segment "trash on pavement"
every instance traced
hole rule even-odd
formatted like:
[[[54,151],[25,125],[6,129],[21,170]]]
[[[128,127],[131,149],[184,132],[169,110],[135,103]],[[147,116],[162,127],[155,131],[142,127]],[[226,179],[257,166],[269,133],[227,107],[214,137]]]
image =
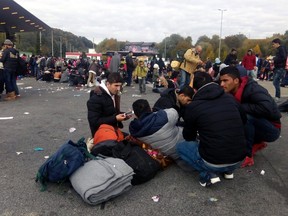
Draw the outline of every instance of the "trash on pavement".
[[[263,169],[260,173],[261,175],[265,175],[265,171]]]
[[[40,147],[37,147],[33,149],[36,151],[43,151],[44,149]]]
[[[141,97],[141,95],[133,94],[132,93],[132,97]]]
[[[217,202],[219,200],[216,198],[212,197],[208,199],[210,200],[209,201],[213,202]]]
[[[155,202],[158,202],[160,198],[160,196],[158,195],[154,196],[152,196],[152,200]]]
[[[25,115],[29,115],[31,113],[27,112],[24,112]]]
[[[69,129],[69,132],[72,133],[77,130],[76,129],[76,128],[73,127]]]
[[[13,119],[13,117],[0,117],[0,120],[8,120]]]
[[[19,155],[23,153],[24,152],[19,151],[21,152],[16,152],[17,155]]]

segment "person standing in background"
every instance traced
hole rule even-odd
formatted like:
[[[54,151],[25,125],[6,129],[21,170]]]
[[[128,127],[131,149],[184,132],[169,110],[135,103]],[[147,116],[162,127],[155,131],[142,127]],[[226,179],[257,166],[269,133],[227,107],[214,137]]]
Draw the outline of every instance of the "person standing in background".
[[[129,51],[128,55],[126,57],[127,73],[127,78],[126,83],[127,81],[127,86],[131,86],[132,78],[132,74],[134,70],[135,66],[134,67],[134,62],[132,56],[133,56],[133,52],[131,51]]]
[[[281,41],[279,38],[275,38],[277,39],[272,40],[272,46],[275,50],[276,48],[276,54],[274,58],[273,57],[274,69],[273,84],[275,88],[275,101],[277,102],[279,101],[281,96],[280,87],[281,82],[284,78],[286,72],[285,69],[287,57],[287,51],[285,46],[281,45]]]
[[[247,70],[247,75],[255,80],[257,79],[255,69],[256,71],[256,57],[253,53],[253,50],[251,49],[249,49],[246,54],[243,58],[242,63],[243,67]]]

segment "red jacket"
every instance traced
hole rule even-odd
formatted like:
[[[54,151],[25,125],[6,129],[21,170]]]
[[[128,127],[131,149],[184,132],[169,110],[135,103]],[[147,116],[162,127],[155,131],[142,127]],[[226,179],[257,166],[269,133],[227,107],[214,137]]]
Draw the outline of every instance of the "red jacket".
[[[254,70],[254,68],[256,65],[256,56],[252,54],[253,55],[250,55],[246,54],[243,58],[242,63],[243,67],[247,70]]]

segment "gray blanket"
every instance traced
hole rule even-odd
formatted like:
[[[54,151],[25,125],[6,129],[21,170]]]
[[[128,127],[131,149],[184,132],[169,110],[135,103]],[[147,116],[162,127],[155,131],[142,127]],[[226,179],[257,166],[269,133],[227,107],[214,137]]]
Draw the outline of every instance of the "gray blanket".
[[[94,205],[101,203],[121,194],[127,191],[132,187],[131,182],[133,174],[133,169],[125,163],[122,159],[112,158],[105,158],[107,159],[93,160],[88,162],[78,169],[70,176],[70,180],[72,185],[75,190],[83,199],[83,200],[89,204]]]

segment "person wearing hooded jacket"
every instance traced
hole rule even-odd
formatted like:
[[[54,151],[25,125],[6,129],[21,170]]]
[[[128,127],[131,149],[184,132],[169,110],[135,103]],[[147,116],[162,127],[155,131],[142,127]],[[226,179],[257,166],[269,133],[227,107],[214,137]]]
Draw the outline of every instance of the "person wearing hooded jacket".
[[[184,119],[185,125],[183,131],[183,136],[186,141],[182,142],[177,145],[177,150],[181,158],[187,162],[199,172],[200,177],[199,181],[200,185],[205,187],[220,181],[218,173],[224,174],[224,179],[234,179],[233,171],[240,166],[246,155],[246,145],[244,129],[244,123],[246,120],[245,114],[241,110],[240,106],[231,95],[225,93],[223,89],[217,84],[213,82],[211,76],[204,72],[197,72],[194,74],[193,87],[196,92],[193,97],[191,103],[186,106],[185,110]],[[199,138],[196,134],[199,133]]]
[[[179,159],[179,156],[176,151],[176,144],[183,140],[182,132],[183,128],[176,126],[178,119],[178,114],[176,110],[172,108],[168,109],[160,110],[153,113],[147,100],[143,99],[138,99],[132,105],[134,113],[136,118],[131,121],[129,127],[129,131],[132,136],[136,138],[145,143],[150,144],[152,148],[157,149],[165,155],[170,157],[175,160]]]
[[[115,73],[110,73],[108,77],[106,82],[103,80],[100,85],[101,86],[96,86],[95,90],[91,91],[89,100],[87,102],[88,116],[88,120],[92,136],[94,138],[95,133],[101,124],[106,124],[114,126],[114,127],[123,128],[122,121],[129,119],[125,114],[120,112],[120,97],[118,94],[121,88],[123,80],[119,72],[113,72]]]

